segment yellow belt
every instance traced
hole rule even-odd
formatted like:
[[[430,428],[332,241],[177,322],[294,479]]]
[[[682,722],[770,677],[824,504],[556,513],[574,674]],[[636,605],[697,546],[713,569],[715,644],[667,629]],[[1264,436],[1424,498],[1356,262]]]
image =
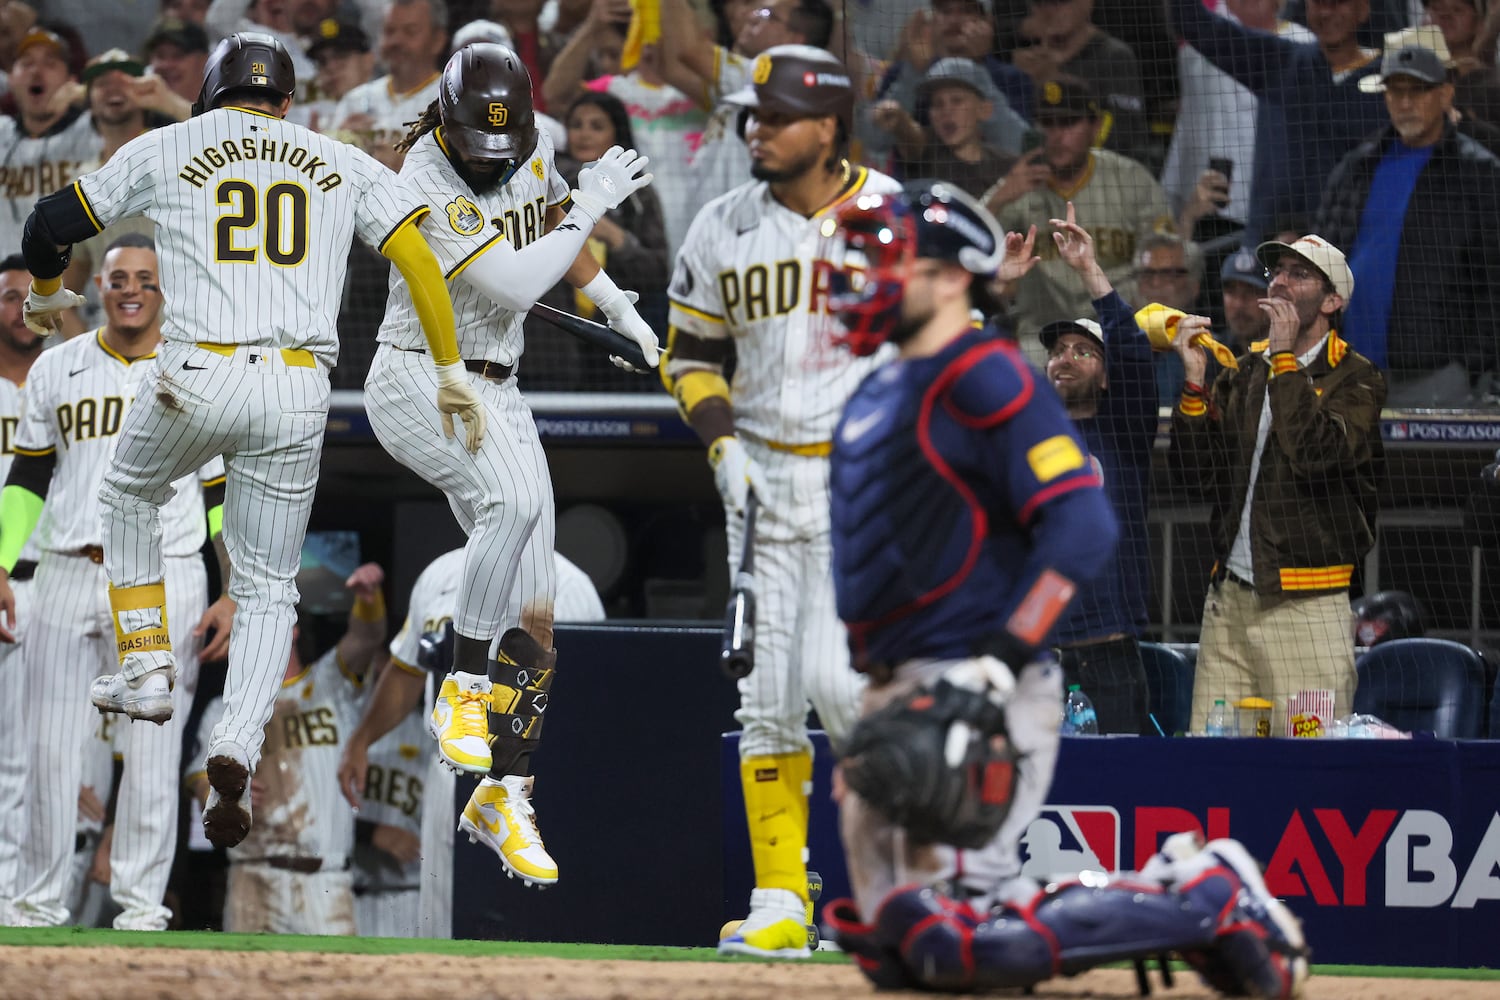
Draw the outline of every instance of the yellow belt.
[[[313,353],[305,349],[293,349],[283,348],[278,350],[285,364],[289,366],[312,368],[316,367],[316,361]],[[195,345],[200,348],[225,357],[232,357],[239,348],[253,345],[223,344],[216,344],[199,342]]]
[[[831,455],[832,447],[832,441],[826,441],[803,444],[794,444],[767,440],[762,442],[773,451],[805,457],[827,457]]]

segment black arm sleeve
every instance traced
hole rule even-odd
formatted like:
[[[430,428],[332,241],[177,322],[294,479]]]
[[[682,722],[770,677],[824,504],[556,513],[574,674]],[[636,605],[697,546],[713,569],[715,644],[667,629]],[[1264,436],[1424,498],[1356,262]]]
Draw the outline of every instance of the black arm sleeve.
[[[84,196],[76,183],[38,200],[24,227],[22,250],[30,273],[36,278],[57,278],[66,269],[70,256],[69,246],[99,233],[100,229],[84,201]]]
[[[57,460],[56,451],[48,451],[40,454],[24,453],[17,453],[4,483],[5,486],[19,486],[44,499],[47,495]]]

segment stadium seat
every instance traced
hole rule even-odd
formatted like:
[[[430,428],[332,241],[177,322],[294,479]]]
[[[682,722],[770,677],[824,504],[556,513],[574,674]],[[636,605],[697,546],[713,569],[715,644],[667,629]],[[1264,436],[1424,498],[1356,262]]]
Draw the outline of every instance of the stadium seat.
[[[1438,738],[1477,739],[1484,735],[1484,664],[1478,653],[1462,643],[1436,638],[1409,638],[1380,643],[1357,660],[1357,686],[1354,699],[1354,712],[1372,714],[1404,731],[1434,733]]]
[[[1149,689],[1149,709],[1163,733],[1169,736],[1187,731],[1190,724],[1194,670],[1193,665],[1183,653],[1169,646],[1150,642],[1140,642],[1139,647]]]

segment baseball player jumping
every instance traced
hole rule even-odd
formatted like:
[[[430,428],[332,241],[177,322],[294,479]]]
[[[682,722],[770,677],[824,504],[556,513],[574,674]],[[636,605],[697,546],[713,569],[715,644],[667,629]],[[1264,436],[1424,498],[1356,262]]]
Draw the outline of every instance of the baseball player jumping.
[[[472,43],[455,52],[444,69],[438,96],[401,145],[408,152],[400,176],[405,187],[437,209],[421,225],[451,284],[462,363],[494,429],[473,456],[439,446],[441,413],[410,387],[432,383],[409,287],[394,278],[364,394],[372,428],[387,452],[445,493],[468,539],[456,611],[453,673],[443,683],[430,725],[443,759],[458,770],[487,775],[470,799],[471,823],[512,874],[530,884],[551,885],[559,876],[531,818],[529,760],[539,741],[555,659],[552,649],[555,517],[550,475],[532,415],[513,378],[522,350],[522,319],[538,298],[564,276],[596,304],[614,327],[637,342],[653,365],[658,355],[657,338],[583,245],[599,217],[651,181],[644,157],[615,146],[582,172],[572,197],[555,169],[551,139],[535,127],[530,75],[514,51],[494,43]],[[489,657],[496,635],[501,635],[498,660]],[[518,616],[505,614],[519,594]]]
[[[730,96],[748,109],[740,118],[756,179],[705,205],[688,231],[671,284],[671,327],[663,378],[685,417],[707,446],[726,514],[732,576],[743,542],[743,511],[752,489],[762,506],[754,547],[758,600],[757,669],[740,683],[741,773],[756,880],[748,919],[718,945],[721,952],[783,958],[807,957],[810,918],[805,856],[812,755],[805,725],[809,700],[836,744],[855,719],[860,683],[849,667],[845,633],[835,614],[829,564],[827,481],[831,433],[842,404],[872,363],[835,350],[826,336],[826,282],[816,259],[819,229],[839,203],[899,187],[889,177],[851,165],[846,158],[855,97],[846,68],[825,50],[789,44],[765,50],[752,65],[753,86]],[[732,351],[738,357],[732,389],[722,374]]]
[[[228,593],[235,604],[223,714],[205,762],[212,790],[204,814],[205,832],[220,847],[238,843],[250,829],[251,805],[246,793],[291,644],[300,549],[313,499],[337,346],[335,319],[343,288],[348,245],[355,234],[392,260],[409,286],[431,356],[420,370],[447,431],[456,413],[464,422],[464,442],[432,441],[433,450],[477,451],[484,436],[484,410],[458,358],[450,302],[440,269],[416,227],[427,207],[364,152],[283,121],[296,86],[291,59],[280,41],[248,31],[225,38],[210,58],[192,119],[144,134],[121,148],[105,166],[39,202],[27,223],[23,248],[34,280],[25,306],[29,325],[40,332],[55,330],[60,312],[82,301],[57,281],[69,257],[65,248],[123,217],[145,215],[158,226],[162,290],[171,303],[149,389],[123,417],[118,449],[100,494],[105,508],[105,558],[121,672],[95,688],[95,705],[159,723],[170,717],[175,668],[162,566],[161,506],[171,495],[170,483],[222,453],[227,477],[223,531],[234,569]]]
[[[835,432],[831,477],[834,572],[840,616],[847,622],[856,666],[870,676],[860,717],[843,748],[840,822],[855,899],[830,902],[822,914],[877,987],[964,992],[1023,987],[1113,961],[1177,951],[1215,988],[1231,996],[1295,997],[1308,970],[1298,921],[1267,891],[1258,867],[1238,842],[1177,834],[1137,873],[1101,873],[1043,886],[1021,874],[1019,842],[1045,801],[1057,756],[1061,674],[1045,643],[1079,586],[1101,571],[1119,535],[1112,509],[1059,397],[1026,363],[1014,339],[974,328],[969,318],[984,280],[1015,278],[1033,264],[1031,237],[1006,236],[981,205],[949,185],[916,182],[901,193],[846,206],[829,232],[831,304],[846,326],[845,345],[862,357],[894,342],[901,358],[869,375],[851,398]]]
[[[99,493],[132,398],[150,390],[160,340],[163,300],[158,287],[158,258],[149,237],[127,234],[106,249],[98,279],[107,324],[44,353],[33,366],[23,393],[24,415],[15,440],[16,457],[0,495],[0,615],[25,624],[28,701],[37,720],[31,727],[27,883],[16,904],[27,924],[65,924],[83,764],[80,752],[97,724],[84,693],[97,675],[112,676],[117,662],[101,543],[104,531]],[[111,894],[124,911],[114,920],[118,929],[165,930],[169,912],[162,904],[176,844],[178,800],[176,778],[182,738],[173,716],[162,726],[130,726],[123,735],[124,767],[109,858]],[[199,653],[190,635],[207,607],[207,579],[200,553],[208,528],[222,522],[223,462],[216,454],[201,468],[175,481],[160,514],[169,621],[179,655],[177,683],[170,696],[176,710],[190,705],[196,684]],[[8,575],[40,520],[43,553],[24,621],[18,618]]]

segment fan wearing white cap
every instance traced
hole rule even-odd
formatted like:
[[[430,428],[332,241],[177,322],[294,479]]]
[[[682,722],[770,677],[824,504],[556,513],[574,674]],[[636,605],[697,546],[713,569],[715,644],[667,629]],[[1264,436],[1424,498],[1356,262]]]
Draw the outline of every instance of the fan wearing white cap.
[[[1200,733],[1216,699],[1231,703],[1252,695],[1273,701],[1273,733],[1287,735],[1287,699],[1302,692],[1330,692],[1335,716],[1350,711],[1355,685],[1354,650],[1348,627],[1348,594],[1353,571],[1370,549],[1380,490],[1381,443],[1378,418],[1387,393],[1382,374],[1334,329],[1356,284],[1343,252],[1323,238],[1307,234],[1291,243],[1267,242],[1256,248],[1270,283],[1259,307],[1269,316],[1269,340],[1258,342],[1206,387],[1206,354],[1192,339],[1208,331],[1209,318],[1189,315],[1179,322],[1174,347],[1185,363],[1185,391],[1172,414],[1170,462],[1180,481],[1198,487],[1212,506],[1211,533],[1215,561],[1204,606],[1190,727]]]
[[[1476,376],[1496,370],[1500,335],[1500,253],[1490,221],[1500,212],[1500,162],[1469,130],[1473,123],[1454,124],[1453,65],[1441,31],[1432,25],[1387,34],[1380,73],[1360,80],[1361,90],[1383,94],[1388,123],[1347,154],[1331,174],[1316,221],[1317,231],[1348,251],[1355,287],[1346,304],[1344,326],[1351,344],[1387,374],[1393,407],[1468,406]]]

